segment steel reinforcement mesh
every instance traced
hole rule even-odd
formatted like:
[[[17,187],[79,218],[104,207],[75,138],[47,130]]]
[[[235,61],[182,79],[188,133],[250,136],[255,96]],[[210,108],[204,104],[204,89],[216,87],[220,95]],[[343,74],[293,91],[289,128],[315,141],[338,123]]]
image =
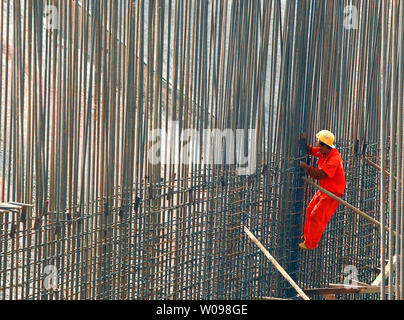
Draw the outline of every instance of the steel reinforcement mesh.
[[[340,205],[328,225],[317,249],[302,253],[298,248],[304,217],[304,210],[314,191],[311,187],[298,186],[302,173],[296,166],[287,168],[287,163],[296,165],[296,161],[283,163],[260,165],[255,175],[243,177],[231,172],[202,172],[193,175],[191,187],[174,189],[163,181],[159,184],[145,183],[132,191],[132,200],[125,206],[124,193],[120,190],[118,198],[111,199],[112,207],[103,199],[80,208],[73,208],[60,213],[45,212],[40,220],[24,209],[22,213],[1,213],[1,277],[0,294],[2,299],[257,299],[268,297],[298,298],[296,292],[243,232],[244,225],[252,232],[302,288],[324,287],[332,283],[343,283],[348,274],[345,266],[354,266],[358,272],[358,281],[369,283],[378,275],[378,230],[364,219]],[[347,178],[347,189],[344,199],[377,219],[378,211],[375,182],[377,171],[363,160],[360,153],[351,155],[348,148],[341,151]],[[376,152],[376,146],[369,146],[368,155]],[[352,192],[359,189],[364,192]]]
[[[266,297],[298,299],[295,291],[244,233],[243,226],[247,226],[293,279],[304,289],[344,283],[354,272],[360,282],[370,284],[393,256],[397,256],[397,272],[389,277],[390,284],[400,278],[404,280],[403,243],[386,233],[340,205],[327,227],[316,251],[302,252],[297,248],[303,231],[304,212],[315,190],[304,182],[298,162],[307,160],[300,142],[300,135],[306,131],[309,143],[314,144],[316,131],[327,129],[333,132],[343,159],[347,182],[345,200],[398,233],[404,233],[402,193],[403,167],[402,88],[404,76],[402,53],[403,1],[229,0],[77,0],[3,0],[0,6],[0,299],[260,299]],[[219,130],[220,140],[202,139],[207,148],[198,157],[213,153],[233,154],[217,146],[224,133],[242,130],[245,144],[254,140],[257,150],[248,150],[257,160],[255,171],[241,177],[234,163],[205,165],[183,161],[166,164],[155,163],[158,154],[148,155],[158,138],[156,130],[168,132],[164,146],[174,160],[184,160],[181,151],[186,141],[173,129],[177,123],[179,131]],[[342,299],[375,299],[379,295],[341,295]],[[389,172],[396,180],[379,173],[377,165]],[[234,153],[243,154],[240,146]],[[226,147],[235,147],[226,140]]]

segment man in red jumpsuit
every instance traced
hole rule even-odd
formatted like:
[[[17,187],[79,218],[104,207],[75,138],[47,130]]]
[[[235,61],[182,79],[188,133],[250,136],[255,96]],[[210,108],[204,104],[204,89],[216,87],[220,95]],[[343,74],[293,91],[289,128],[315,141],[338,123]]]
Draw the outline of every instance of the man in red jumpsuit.
[[[345,189],[345,177],[341,157],[334,145],[334,135],[330,132],[326,130],[322,130],[316,136],[318,143],[318,147],[313,147],[307,144],[308,154],[318,158],[317,168],[310,166],[303,162],[300,163],[300,167],[306,171],[309,176],[317,180],[320,186],[339,197],[342,197]],[[306,210],[304,229],[304,242],[300,243],[299,247],[304,250],[316,248],[321,238],[323,232],[328,222],[335,211],[339,203],[335,200],[323,193],[318,191],[312,199]],[[306,140],[306,135],[302,134],[302,139]]]

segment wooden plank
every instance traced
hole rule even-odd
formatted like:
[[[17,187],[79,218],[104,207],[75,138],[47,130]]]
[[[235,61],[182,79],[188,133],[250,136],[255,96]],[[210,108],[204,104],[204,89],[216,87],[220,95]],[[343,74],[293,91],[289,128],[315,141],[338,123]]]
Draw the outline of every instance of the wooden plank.
[[[34,206],[35,205],[22,203],[16,202],[8,202],[12,205],[14,205],[22,207],[26,207],[33,208]]]
[[[350,286],[352,287],[346,286],[348,287],[338,287],[322,288],[318,288],[306,289],[304,290],[307,295],[322,295],[349,294],[353,294],[357,293],[362,294],[367,294],[376,293],[380,292],[380,287],[378,286]]]
[[[383,275],[381,272],[377,277],[372,283],[372,286],[380,286]],[[386,266],[384,272],[384,278],[388,278],[389,273],[391,264],[390,265],[390,261]],[[396,256],[397,255],[393,256],[393,263],[392,267],[394,271],[396,264],[397,260]]]
[[[354,285],[361,286],[368,286],[370,285],[359,281],[352,281],[352,285],[350,286]],[[329,287],[344,287],[347,285],[343,284],[335,284],[331,283],[330,282]]]
[[[10,210],[21,209],[21,206],[14,205],[9,203],[0,203],[0,209],[3,210]]]
[[[282,267],[270,254],[258,240],[249,230],[248,228],[244,227],[244,230],[247,235],[259,248],[271,262],[276,268],[283,276],[292,286],[304,300],[310,300],[309,298],[304,292],[294,281],[287,273]]]
[[[280,300],[278,301],[289,300],[293,300],[291,299],[280,298],[272,297],[262,297],[263,300],[278,300],[276,301]]]

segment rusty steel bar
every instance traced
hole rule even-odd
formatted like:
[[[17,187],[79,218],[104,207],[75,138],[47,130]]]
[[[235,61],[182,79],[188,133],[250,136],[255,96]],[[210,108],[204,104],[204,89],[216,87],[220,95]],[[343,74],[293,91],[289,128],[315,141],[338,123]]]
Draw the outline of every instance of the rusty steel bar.
[[[403,169],[402,91],[403,75],[402,21],[403,1],[320,1],[120,0],[5,0],[0,3],[0,250],[0,298],[5,299],[239,299],[273,297],[296,299],[295,289],[277,272],[272,272],[270,262],[255,254],[244,235],[242,226],[246,226],[276,258],[296,285],[302,288],[321,288],[341,280],[345,266],[355,266],[362,281],[371,283],[396,255],[397,269],[382,274],[381,292],[368,292],[366,299],[385,298],[385,280],[389,281],[387,297],[399,299],[403,289],[402,191]],[[339,206],[314,252],[300,252],[298,247],[304,223],[304,211],[315,188],[303,182],[299,162],[308,160],[299,138],[304,131],[311,140],[321,128],[334,131],[347,178],[346,202],[368,215],[370,221],[351,214],[349,208]],[[366,295],[348,294],[345,299],[362,298]],[[374,229],[374,221],[380,222],[380,229]]]

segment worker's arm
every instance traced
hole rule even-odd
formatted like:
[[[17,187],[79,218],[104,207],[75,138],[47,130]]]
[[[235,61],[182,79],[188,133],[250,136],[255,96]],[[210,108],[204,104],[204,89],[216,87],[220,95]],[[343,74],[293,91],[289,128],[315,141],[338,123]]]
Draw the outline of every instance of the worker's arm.
[[[306,140],[306,135],[304,132],[301,137],[301,138],[303,141],[303,142],[307,147],[307,154],[311,156],[319,157],[319,149],[318,147],[314,147],[308,144]]]
[[[308,144],[307,145],[307,151],[308,155],[313,155],[314,152],[318,152],[318,150],[312,150],[315,148],[313,147]]]
[[[327,175],[323,170],[312,167],[303,162],[301,162],[300,167],[306,171],[310,177],[315,178],[313,179],[319,180],[327,178]]]

